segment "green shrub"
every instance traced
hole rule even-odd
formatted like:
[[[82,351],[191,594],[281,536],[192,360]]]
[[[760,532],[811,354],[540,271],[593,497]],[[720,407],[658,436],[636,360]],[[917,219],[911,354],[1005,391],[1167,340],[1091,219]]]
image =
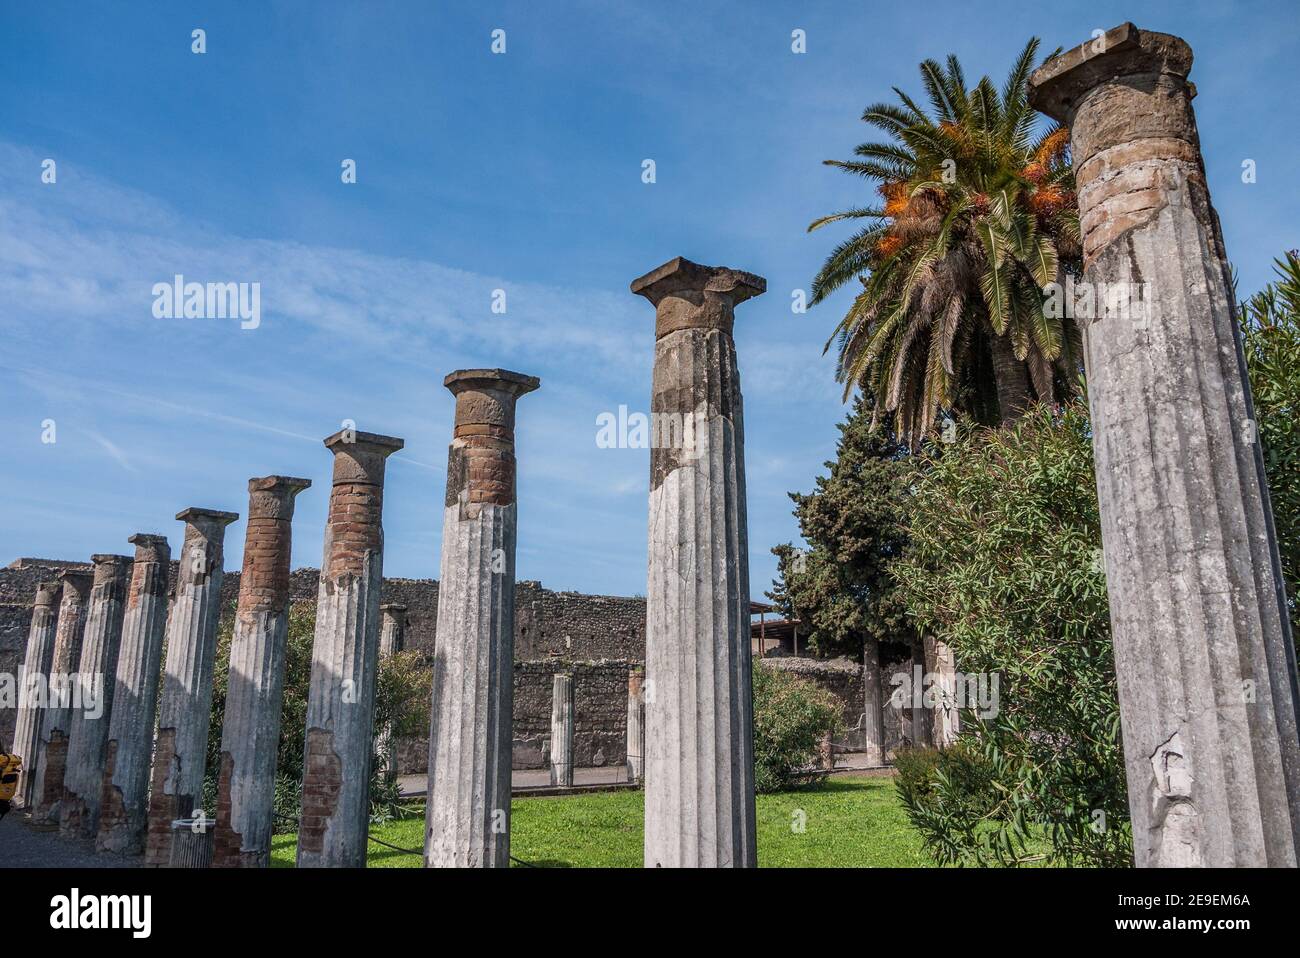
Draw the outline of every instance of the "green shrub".
[[[804,779],[807,771],[817,760],[822,739],[838,730],[841,723],[841,704],[832,694],[809,681],[775,668],[768,668],[755,661],[753,668],[754,760],[756,790],[761,793],[773,792],[788,788]]]
[[[962,711],[962,751],[936,759],[932,787],[912,787],[909,809],[932,854],[946,863],[1016,864],[1037,858],[1044,841],[1057,864],[1130,865],[1131,844],[1106,586],[1100,556],[1100,534],[1088,417],[1080,405],[1059,409],[1038,406],[1012,427],[964,434],[926,462],[912,500],[909,552],[892,568],[919,629],[948,643],[963,674],[998,674],[999,698],[995,716]]]

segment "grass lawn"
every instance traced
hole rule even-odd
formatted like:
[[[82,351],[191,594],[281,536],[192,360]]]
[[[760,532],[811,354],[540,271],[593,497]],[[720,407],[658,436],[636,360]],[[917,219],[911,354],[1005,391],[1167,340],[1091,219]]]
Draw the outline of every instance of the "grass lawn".
[[[893,778],[837,778],[813,789],[757,796],[758,855],[760,867],[912,867],[932,865],[897,799]],[[516,859],[548,867],[642,867],[643,793],[638,790],[551,798],[515,798],[512,803],[511,852]],[[420,849],[423,841],[423,817],[373,826],[371,834],[403,849]],[[371,843],[368,867],[419,867],[421,858]],[[272,867],[293,867],[296,835],[275,835],[272,852]],[[793,827],[802,820],[802,832]]]

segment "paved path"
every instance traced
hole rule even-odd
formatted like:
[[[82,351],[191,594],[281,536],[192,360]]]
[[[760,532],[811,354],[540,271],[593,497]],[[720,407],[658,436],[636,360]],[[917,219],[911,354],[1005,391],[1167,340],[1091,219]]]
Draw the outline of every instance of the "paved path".
[[[20,812],[13,811],[0,821],[0,869],[15,867],[102,868],[125,867],[139,867],[140,858],[128,859],[115,856],[94,854],[91,840],[72,840],[62,838],[57,831],[43,831],[33,828],[22,821]]]

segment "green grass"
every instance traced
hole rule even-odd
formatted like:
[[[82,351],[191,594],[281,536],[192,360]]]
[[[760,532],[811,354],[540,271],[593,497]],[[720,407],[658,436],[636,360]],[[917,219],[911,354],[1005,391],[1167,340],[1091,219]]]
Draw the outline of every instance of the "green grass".
[[[932,867],[899,802],[892,778],[837,778],[809,790],[763,795],[757,797],[758,858],[760,867]],[[512,803],[511,852],[519,860],[550,867],[642,867],[643,793],[636,790],[549,798],[515,798]],[[372,827],[371,834],[403,849],[420,849],[423,841],[423,818],[415,818]],[[421,856],[402,853],[371,843],[368,867],[420,867]],[[296,835],[276,835],[272,851],[272,867],[293,867]]]

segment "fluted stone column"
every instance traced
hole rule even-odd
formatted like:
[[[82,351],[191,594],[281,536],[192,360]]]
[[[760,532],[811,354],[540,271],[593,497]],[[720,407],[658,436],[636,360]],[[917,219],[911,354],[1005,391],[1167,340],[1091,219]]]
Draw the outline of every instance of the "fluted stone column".
[[[99,818],[105,746],[108,736],[131,558],[119,555],[93,555],[94,576],[78,670],[84,705],[72,711],[60,822],[61,831],[71,838],[94,838]]]
[[[407,606],[400,603],[385,603],[380,606],[381,621],[379,643],[379,658],[380,662],[404,650]],[[392,753],[393,745],[390,727],[386,725],[377,732],[375,751],[385,776],[389,781],[396,777],[397,771],[395,757]]]
[[[428,867],[508,867],[511,783],[516,519],[515,407],[518,397],[539,387],[538,378],[497,369],[453,371],[443,382],[456,397],[455,424],[448,460],[432,700],[426,823],[425,860]]]
[[[62,588],[47,690],[46,706],[41,715],[37,771],[32,792],[32,824],[53,825],[58,822],[62,797],[75,686],[75,668],[79,661],[93,580],[91,572],[65,571],[59,575]]]
[[[57,611],[61,586],[58,581],[38,584],[19,684],[20,695],[13,748],[23,761],[18,789],[15,794],[15,807],[30,809],[32,791],[38,768],[41,724],[54,651]]]
[[[96,843],[97,851],[128,855],[139,854],[143,849],[146,830],[148,787],[163,642],[167,619],[170,548],[165,536],[136,533],[127,540],[136,547],[123,621],[105,755]]]
[[[864,644],[863,679],[864,698],[863,727],[863,741],[864,753],[868,766],[875,767],[883,765],[885,756],[885,738],[883,709],[884,703],[882,673],[878,639],[868,638]]]
[[[960,730],[960,715],[956,700],[956,668],[954,652],[947,643],[927,636],[925,643],[930,652],[927,658],[931,661],[936,687],[934,693],[936,705],[932,711],[934,744],[941,748],[954,743]]]
[[[296,495],[311,485],[310,480],[276,475],[249,480],[249,506],[240,586],[231,644],[228,682],[223,719],[212,867],[268,867],[274,821],[273,808],[281,719],[288,618],[292,520]]]
[[[643,689],[644,669],[638,665],[629,669],[628,678],[626,766],[628,781],[640,785],[644,779],[645,737],[644,730],[645,706]]]
[[[400,603],[385,603],[380,606],[381,618],[381,625],[379,645],[379,655],[381,660],[391,655],[404,650],[407,606]]]
[[[1087,285],[1118,284],[1141,290],[1142,307],[1123,315],[1113,309],[1086,325],[1084,336],[1099,500],[1136,861],[1139,866],[1296,866],[1300,831],[1300,739],[1297,735],[1297,679],[1276,545],[1222,234],[1209,197],[1192,104],[1191,49],[1180,38],[1123,25],[1048,62],[1030,80],[1034,106],[1071,126]]]
[[[753,760],[750,613],[742,399],[732,333],[735,305],[766,291],[765,279],[743,271],[698,265],[679,257],[631,283],[631,290],[656,306],[656,337],[651,406],[653,433],[650,481],[646,677],[653,690],[646,707],[645,866],[752,867],[756,865]]]
[[[184,542],[179,559],[176,591],[168,622],[166,660],[154,753],[145,859],[145,866],[164,867],[170,864],[173,838],[172,821],[194,817],[196,812],[211,816],[201,805],[207,742],[210,724],[213,678],[223,570],[225,526],[239,518],[237,513],[189,507],[176,515],[185,525]]]
[[[550,781],[552,786],[573,787],[573,745],[574,723],[573,680],[572,674],[556,673],[553,677],[553,700],[551,724],[550,765]]]
[[[926,665],[923,646],[919,640],[912,645],[912,668],[914,692],[910,704],[910,729],[909,737],[912,747],[917,748],[932,745],[931,710],[925,706],[926,694]]]
[[[297,857],[298,867],[364,867],[366,861],[369,787],[373,741],[383,549],[382,510],[386,458],[404,446],[403,439],[345,430],[326,438],[325,445],[335,455],[319,590],[307,715],[302,810]]]

